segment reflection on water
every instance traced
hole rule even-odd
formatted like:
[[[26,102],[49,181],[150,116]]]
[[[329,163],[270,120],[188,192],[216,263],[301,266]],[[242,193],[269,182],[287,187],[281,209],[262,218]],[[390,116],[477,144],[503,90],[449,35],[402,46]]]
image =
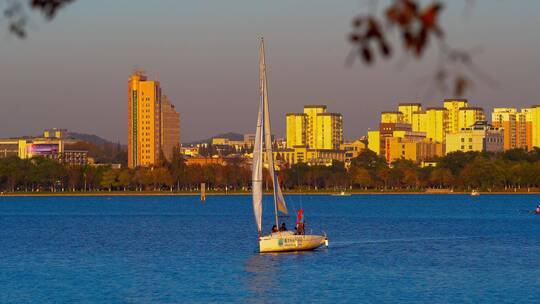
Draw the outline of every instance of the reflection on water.
[[[291,265],[303,265],[302,260],[310,256],[323,254],[328,250],[324,249],[322,250],[293,252],[271,253],[255,253],[246,260],[244,270],[248,274],[244,278],[244,282],[250,295],[244,301],[248,303],[267,303],[277,291],[287,288],[283,284],[281,278],[287,275],[287,271],[293,271]]]
[[[245,272],[249,273],[243,279],[249,293],[249,295],[245,302],[254,303],[263,303],[273,289],[277,288],[278,280],[277,272],[279,271],[279,267],[277,267],[279,262],[273,254],[255,254],[245,261]]]

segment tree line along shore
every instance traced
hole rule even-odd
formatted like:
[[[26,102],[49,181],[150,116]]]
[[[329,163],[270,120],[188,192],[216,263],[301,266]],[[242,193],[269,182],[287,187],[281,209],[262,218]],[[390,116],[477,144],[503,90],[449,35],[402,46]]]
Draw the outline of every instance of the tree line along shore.
[[[305,164],[297,164],[280,170],[278,175],[285,192],[292,194],[297,193],[324,194],[344,190],[355,193],[412,193],[416,192],[429,193],[468,192],[474,189],[481,191],[510,193],[517,192],[537,192],[540,187],[540,149],[536,148],[531,151],[515,149],[499,153],[473,152],[454,152],[434,160],[437,167],[422,167],[408,160],[398,160],[388,165],[385,159],[368,150],[364,150],[360,155],[352,160],[348,168],[342,163],[337,162],[330,166],[309,166]],[[205,183],[208,193],[240,194],[249,192],[251,183],[251,168],[249,163],[241,160],[230,162],[226,165],[186,165],[182,157],[178,156],[153,168],[115,169],[108,166],[67,166],[46,158],[20,159],[16,157],[0,158],[0,189],[1,193],[38,194],[85,193],[94,195],[117,192],[124,192],[134,194],[197,193],[201,183]],[[265,171],[265,185],[271,190],[271,180]]]

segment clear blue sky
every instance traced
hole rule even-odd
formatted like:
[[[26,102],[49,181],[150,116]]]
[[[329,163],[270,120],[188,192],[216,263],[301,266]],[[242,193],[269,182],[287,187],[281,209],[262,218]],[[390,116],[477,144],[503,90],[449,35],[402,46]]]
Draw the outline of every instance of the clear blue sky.
[[[8,34],[5,20],[1,20],[0,65],[0,137],[36,134],[49,127],[59,127],[98,135],[125,143],[127,130],[127,78],[133,68],[138,65],[148,71],[149,77],[160,79],[164,91],[171,99],[181,114],[182,141],[186,142],[228,131],[252,133],[255,125],[258,95],[258,37],[264,35],[267,42],[267,58],[271,108],[274,133],[282,137],[285,127],[285,113],[301,111],[304,104],[327,104],[330,111],[343,113],[346,138],[362,137],[368,128],[376,128],[379,111],[392,110],[401,101],[420,101],[427,106],[436,106],[444,96],[438,93],[426,99],[427,84],[421,82],[436,69],[436,48],[420,62],[412,58],[400,69],[401,51],[392,60],[369,67],[358,64],[349,69],[343,64],[351,47],[346,40],[352,17],[367,10],[367,0],[341,1],[313,0],[289,1],[209,1],[77,0],[65,9],[51,22],[45,22],[38,14],[33,14],[28,39],[20,40]],[[443,16],[448,42],[455,47],[470,49],[481,47],[482,51],[473,58],[478,66],[501,85],[499,89],[491,87],[478,79],[467,96],[471,102],[489,110],[493,107],[510,105],[521,107],[539,103],[540,51],[540,1],[476,0],[472,10],[465,14],[466,1],[448,1]]]

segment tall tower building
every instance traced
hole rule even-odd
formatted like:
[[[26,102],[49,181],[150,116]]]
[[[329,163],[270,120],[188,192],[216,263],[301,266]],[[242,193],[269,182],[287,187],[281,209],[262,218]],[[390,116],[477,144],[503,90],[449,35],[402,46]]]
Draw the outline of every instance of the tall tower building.
[[[129,78],[128,83],[128,167],[133,168],[140,166],[152,166],[160,164],[162,160],[160,155],[163,153],[167,159],[172,158],[172,148],[179,145],[179,115],[166,97],[162,98],[162,91],[159,81],[149,80],[144,71],[140,70],[136,70]]]
[[[337,113],[318,113],[316,119],[316,142],[315,149],[325,149],[338,150],[340,146],[343,142],[343,122],[342,115]]]
[[[403,122],[405,123],[412,124],[412,119],[413,113],[418,112],[422,110],[422,107],[420,103],[399,103],[398,107],[398,111],[402,113],[403,115]]]
[[[457,133],[460,131],[459,124],[459,109],[469,107],[467,99],[446,99],[443,103],[444,107],[448,112],[448,124],[447,122],[448,129],[448,133]]]
[[[307,117],[306,134],[307,136],[306,141],[308,146],[312,148],[316,148],[316,143],[317,139],[316,138],[318,130],[317,129],[317,115],[319,114],[326,113],[326,109],[327,109],[326,105],[304,105],[304,113]]]
[[[143,70],[137,70],[129,77],[128,86],[128,167],[133,168],[139,166],[151,166],[159,163],[159,153],[161,146],[161,90],[159,82],[148,79]]]
[[[517,112],[515,108],[494,108],[492,114],[492,123],[493,127],[498,128],[502,128],[503,132],[503,146],[504,150],[512,149],[517,147]]]
[[[168,161],[171,161],[173,157],[173,151],[180,146],[180,120],[179,113],[175,109],[174,105],[171,104],[168,97],[164,94],[161,99],[161,108],[162,112],[161,115],[161,127],[162,149],[163,154]]]
[[[292,148],[295,146],[307,146],[307,115],[302,113],[288,113],[286,116],[286,144],[287,148]]]

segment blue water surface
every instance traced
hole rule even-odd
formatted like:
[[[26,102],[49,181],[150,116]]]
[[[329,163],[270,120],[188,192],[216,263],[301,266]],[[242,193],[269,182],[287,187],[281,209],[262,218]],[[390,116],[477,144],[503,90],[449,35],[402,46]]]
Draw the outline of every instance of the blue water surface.
[[[291,211],[304,207],[308,232],[327,232],[331,247],[312,252],[280,254],[259,254],[250,196],[211,196],[202,204],[196,196],[56,197],[0,197],[0,303],[230,303],[466,303],[540,303],[540,217],[529,213],[540,201],[539,195],[483,195],[476,197],[465,195],[354,195],[350,197],[318,196],[291,196],[287,198]],[[271,204],[267,204],[263,224],[268,231],[272,224]],[[293,216],[288,226],[295,225]]]

